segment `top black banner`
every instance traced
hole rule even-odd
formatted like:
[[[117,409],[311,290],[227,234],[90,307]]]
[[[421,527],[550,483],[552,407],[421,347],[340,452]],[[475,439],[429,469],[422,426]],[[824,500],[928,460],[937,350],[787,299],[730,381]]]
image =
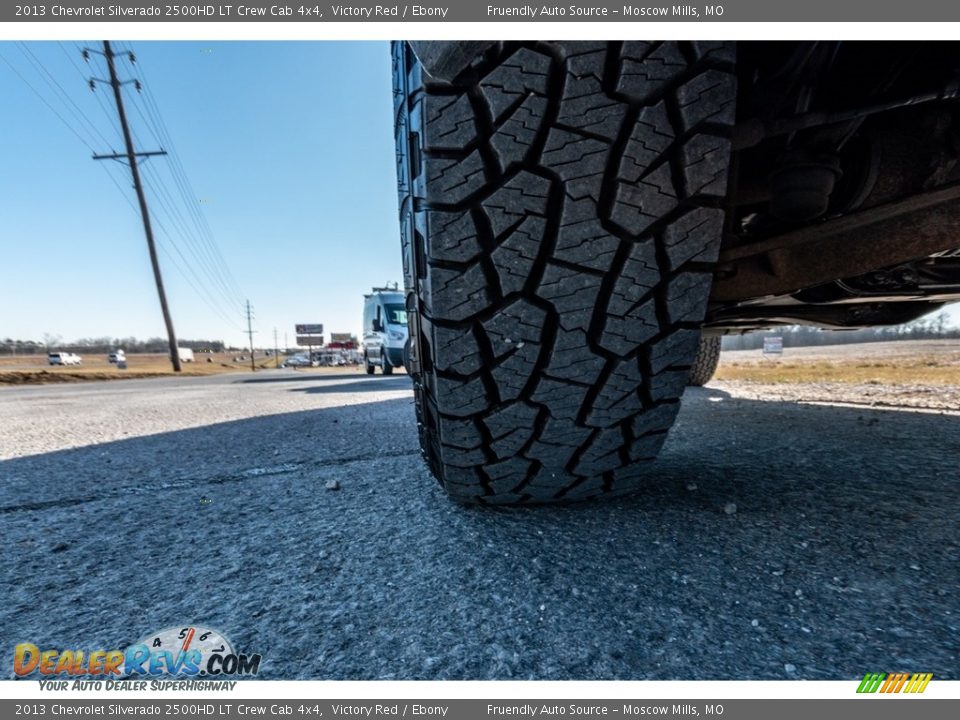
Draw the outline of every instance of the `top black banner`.
[[[798,0],[794,2],[772,2],[768,0],[730,0],[720,3],[671,4],[651,1],[631,2],[604,0],[556,4],[502,0],[492,3],[458,0],[456,4],[427,3],[324,3],[304,2],[270,3],[206,2],[167,4],[145,0],[63,0],[57,2],[41,1],[28,4],[4,4],[0,9],[0,22],[410,22],[711,22],[960,22],[960,3],[945,4],[940,0],[872,0],[861,2],[838,2],[834,0]]]

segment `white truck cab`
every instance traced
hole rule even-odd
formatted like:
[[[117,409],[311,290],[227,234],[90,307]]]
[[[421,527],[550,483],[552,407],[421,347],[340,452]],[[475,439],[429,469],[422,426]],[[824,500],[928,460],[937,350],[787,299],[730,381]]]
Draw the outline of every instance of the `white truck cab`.
[[[387,375],[392,374],[394,367],[403,367],[405,347],[408,337],[407,318],[404,295],[395,285],[391,288],[374,288],[370,294],[364,295],[363,330],[364,362],[367,374],[373,374],[378,365],[383,373]]]
[[[73,353],[65,352],[52,352],[48,354],[48,364],[52,366],[57,365],[63,366],[70,365],[80,365],[82,361],[81,357]]]

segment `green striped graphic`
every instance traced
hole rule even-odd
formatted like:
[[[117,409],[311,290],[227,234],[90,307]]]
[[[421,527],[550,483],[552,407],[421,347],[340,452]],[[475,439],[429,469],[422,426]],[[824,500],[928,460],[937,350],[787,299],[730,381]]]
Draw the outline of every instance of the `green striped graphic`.
[[[875,693],[878,689],[883,681],[886,677],[886,674],[882,673],[867,673],[864,677],[856,692],[859,693]]]

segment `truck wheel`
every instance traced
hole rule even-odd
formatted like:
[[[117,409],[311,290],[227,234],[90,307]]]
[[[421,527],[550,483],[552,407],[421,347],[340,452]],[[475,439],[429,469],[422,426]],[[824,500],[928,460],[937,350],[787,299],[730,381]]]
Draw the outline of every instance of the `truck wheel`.
[[[449,83],[429,78],[406,43],[393,43],[400,213],[413,377],[422,451],[432,471],[452,498],[462,502],[517,504],[564,501],[629,492],[642,483],[676,415],[697,347],[721,236],[735,102],[734,49],[730,42],[497,43]]]
[[[392,375],[393,371],[393,368],[388,359],[386,349],[381,347],[381,370],[383,375]]]
[[[691,386],[703,386],[711,380],[719,364],[722,336],[701,336],[697,354],[691,369],[687,384]]]
[[[375,374],[375,366],[371,363],[368,355],[364,352],[364,362],[365,366],[366,374],[371,375]]]
[[[406,371],[409,375],[411,372],[410,358],[411,348],[411,342],[409,336],[404,344],[403,353],[403,364]]]

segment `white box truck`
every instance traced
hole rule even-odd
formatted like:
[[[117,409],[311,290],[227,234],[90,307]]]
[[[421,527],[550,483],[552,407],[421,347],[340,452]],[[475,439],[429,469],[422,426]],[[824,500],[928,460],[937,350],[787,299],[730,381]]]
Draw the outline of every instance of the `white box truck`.
[[[394,368],[404,366],[404,355],[408,337],[407,316],[403,293],[395,286],[391,288],[373,288],[371,293],[364,296],[363,328],[364,362],[367,374],[373,374],[378,365],[384,375],[392,374]]]

